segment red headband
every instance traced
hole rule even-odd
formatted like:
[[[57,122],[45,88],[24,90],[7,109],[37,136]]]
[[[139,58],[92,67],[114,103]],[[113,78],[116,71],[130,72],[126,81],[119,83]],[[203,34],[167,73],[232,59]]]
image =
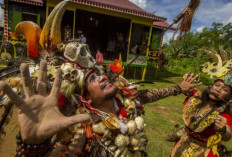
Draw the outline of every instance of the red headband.
[[[215,84],[217,82],[221,82],[225,84],[226,83],[222,80],[220,79],[216,79],[218,80],[215,80],[213,84]],[[228,85],[231,91],[232,94],[232,87],[229,85]]]

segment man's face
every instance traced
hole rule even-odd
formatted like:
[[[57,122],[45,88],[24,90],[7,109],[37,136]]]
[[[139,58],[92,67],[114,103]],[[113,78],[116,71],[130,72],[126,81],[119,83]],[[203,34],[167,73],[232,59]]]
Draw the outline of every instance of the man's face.
[[[100,101],[108,99],[112,99],[115,95],[117,91],[116,87],[109,83],[109,79],[104,75],[101,75],[100,72],[96,71],[92,72],[87,78],[85,82],[86,83],[86,87],[89,93],[89,96],[92,101],[95,102],[100,100]]]
[[[212,86],[210,90],[211,93],[215,93],[213,94],[209,94],[210,99],[211,99],[215,101],[220,101],[220,97],[222,99],[227,99],[231,94],[231,92],[230,87],[223,82],[222,81],[219,81],[215,82]],[[218,96],[215,96],[216,95]]]

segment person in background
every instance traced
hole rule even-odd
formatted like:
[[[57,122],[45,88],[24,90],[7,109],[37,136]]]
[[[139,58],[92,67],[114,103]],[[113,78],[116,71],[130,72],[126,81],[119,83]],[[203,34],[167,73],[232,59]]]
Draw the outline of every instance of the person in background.
[[[101,53],[100,49],[97,49],[96,58],[97,65],[98,64],[103,64],[104,62],[103,54]]]
[[[136,55],[140,53],[140,49],[138,45],[139,44],[135,44],[135,46],[131,49],[131,53],[134,55]]]
[[[85,44],[86,44],[87,39],[86,38],[83,33],[81,36],[81,42]]]
[[[118,33],[117,36],[118,34],[117,43],[117,53],[121,53],[122,61],[125,62],[126,60],[126,52],[124,46],[124,37],[122,33]]]
[[[116,42],[111,38],[109,41],[107,48],[108,53],[110,58],[113,59],[113,57],[115,50]]]

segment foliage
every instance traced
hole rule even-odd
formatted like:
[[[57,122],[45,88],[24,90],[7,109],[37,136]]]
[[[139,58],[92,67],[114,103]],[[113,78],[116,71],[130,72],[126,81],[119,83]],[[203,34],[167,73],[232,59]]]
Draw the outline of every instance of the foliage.
[[[224,47],[225,50],[231,50],[232,48],[231,42],[232,40],[232,24],[230,23],[224,26],[220,23],[213,23],[212,26],[214,27],[210,28],[204,28],[202,32],[195,32],[197,33],[188,32],[183,35],[181,39],[177,40],[171,40],[167,45],[166,43],[163,47],[163,52],[168,55],[175,59],[186,58],[194,57],[198,54],[200,49],[205,48],[205,49],[214,50],[218,51],[220,46]]]
[[[167,71],[175,71],[175,73],[182,74],[189,71],[193,72],[200,75],[200,80],[206,85],[210,84],[210,80],[208,76],[207,76],[201,72],[202,67],[201,67],[204,63],[208,61],[212,61],[210,57],[203,49],[212,50],[219,52],[219,47],[223,47],[229,55],[229,53],[232,49],[232,44],[231,46],[232,38],[232,24],[230,23],[224,26],[222,23],[213,23],[211,28],[205,28],[200,32],[192,33],[194,32],[188,32],[183,35],[181,39],[176,40],[172,40],[167,44],[163,46],[162,50],[166,57],[168,61],[168,65],[165,67]]]

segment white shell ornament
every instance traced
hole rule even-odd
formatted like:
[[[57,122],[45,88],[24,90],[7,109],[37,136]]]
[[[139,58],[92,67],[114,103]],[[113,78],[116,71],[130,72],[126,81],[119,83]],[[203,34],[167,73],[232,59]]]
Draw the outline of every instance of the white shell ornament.
[[[142,130],[144,127],[144,119],[141,117],[139,116],[135,118],[135,122],[137,126],[138,131],[139,130]]]
[[[125,108],[126,106],[126,111],[130,113],[132,113],[134,110],[136,105],[135,104],[133,100],[127,99],[124,101]]]
[[[133,147],[134,150],[138,150],[139,148],[140,140],[138,136],[134,135],[135,136],[130,136],[130,143]]]
[[[104,122],[100,122],[96,124],[93,124],[92,126],[93,132],[103,135],[108,129],[103,123]]]
[[[115,145],[118,147],[125,147],[129,142],[129,137],[125,135],[120,134],[116,136],[118,137],[115,138]]]
[[[135,121],[131,120],[127,122],[126,125],[127,125],[129,134],[134,134],[137,129],[137,125],[136,125]]]

